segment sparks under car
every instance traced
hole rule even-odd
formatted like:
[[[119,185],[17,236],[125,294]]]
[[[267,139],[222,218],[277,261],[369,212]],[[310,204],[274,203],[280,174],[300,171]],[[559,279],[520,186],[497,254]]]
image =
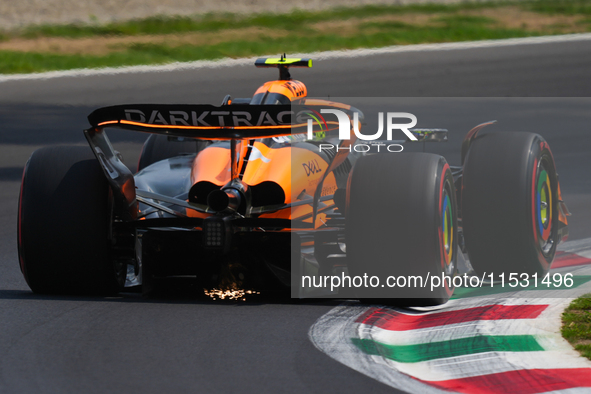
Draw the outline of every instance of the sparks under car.
[[[462,165],[450,166],[442,156],[425,153],[362,153],[349,148],[359,141],[338,139],[338,122],[316,116],[324,109],[337,109],[349,117],[352,129],[361,126],[362,111],[347,104],[308,98],[305,83],[291,79],[289,67],[311,67],[311,59],[258,59],[255,66],[279,68],[279,79],[262,84],[249,99],[232,99],[228,94],[219,105],[119,105],[97,109],[88,118],[91,127],[83,131],[91,147],[51,146],[34,151],[23,171],[18,217],[18,246],[20,267],[29,286],[35,293],[96,294],[116,293],[125,287],[141,285],[147,295],[165,278],[180,276],[194,277],[200,287],[287,290],[300,297],[319,293],[302,285],[300,275],[321,277],[344,272],[352,276],[425,275],[453,277],[465,252],[476,272],[543,274],[549,270],[558,244],[568,236],[565,204],[562,200],[555,165],[549,146],[541,136],[527,132],[480,134],[487,122],[469,131],[461,147]],[[401,305],[427,305],[447,302],[454,286],[373,289],[370,293],[349,292],[344,295],[375,298]],[[148,133],[136,172],[126,166],[107,138],[106,128],[119,128]],[[438,129],[410,129],[417,141],[445,141],[448,132]]]

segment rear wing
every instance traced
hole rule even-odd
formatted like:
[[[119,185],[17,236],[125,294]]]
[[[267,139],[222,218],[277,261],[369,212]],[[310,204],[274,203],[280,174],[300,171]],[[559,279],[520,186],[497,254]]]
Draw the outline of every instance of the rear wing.
[[[292,125],[292,110],[290,105],[248,105],[240,104],[228,106],[198,105],[165,105],[141,104],[139,105],[120,105],[101,108],[94,111],[88,117],[90,125],[95,128],[115,127],[125,129],[180,137],[213,140],[254,139],[291,135],[294,127],[305,127],[305,124],[297,125]]]
[[[136,193],[133,173],[121,160],[104,132],[104,128],[118,128],[178,137],[211,140],[229,140],[231,144],[231,175],[234,180],[238,175],[239,166],[242,161],[240,143],[245,140],[306,134],[309,123],[305,116],[295,113],[291,105],[249,105],[243,104],[219,106],[205,105],[182,105],[131,104],[106,107],[95,110],[87,117],[91,126],[84,133],[108,180],[115,199],[118,215],[127,220],[137,219]],[[306,106],[339,107],[351,115],[354,110],[350,106],[321,100],[310,102],[303,100]],[[312,126],[316,132],[338,131],[338,122],[318,122]],[[331,168],[335,167],[344,160],[347,150],[343,150],[332,159]],[[341,145],[348,145],[354,140],[345,140]]]

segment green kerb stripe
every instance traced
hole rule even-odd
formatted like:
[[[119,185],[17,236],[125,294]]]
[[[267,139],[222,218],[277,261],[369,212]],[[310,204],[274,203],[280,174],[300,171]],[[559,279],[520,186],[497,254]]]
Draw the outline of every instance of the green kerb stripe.
[[[438,342],[410,345],[391,345],[385,344],[368,339],[351,338],[352,342],[361,350],[370,355],[378,355],[399,362],[408,363],[412,363],[452,357],[470,354],[498,351],[522,352],[527,351],[540,351],[544,350],[538,343],[534,337],[529,335],[511,335],[509,336],[481,336]]]

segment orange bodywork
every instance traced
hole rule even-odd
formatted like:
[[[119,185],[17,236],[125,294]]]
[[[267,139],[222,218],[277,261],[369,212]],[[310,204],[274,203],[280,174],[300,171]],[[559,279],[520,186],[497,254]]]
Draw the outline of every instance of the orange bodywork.
[[[255,141],[241,181],[248,186],[255,186],[263,182],[275,182],[282,188],[285,194],[285,204],[297,202],[314,195],[327,169],[329,164],[317,154],[310,150],[286,145],[285,147],[271,148],[259,141]],[[231,180],[230,171],[230,148],[214,145],[200,152],[193,163],[191,179],[192,184],[203,181],[210,182],[220,187],[226,184]],[[312,214],[312,204],[307,204],[263,214],[260,217],[295,219]],[[337,188],[335,177],[331,172],[323,182],[321,196],[332,195]],[[317,225],[321,225],[325,214],[320,213],[317,218]],[[203,216],[203,214],[187,212],[190,216]],[[331,205],[333,201],[326,201],[325,204]],[[243,152],[249,148],[244,144]],[[307,222],[311,223],[311,217]]]
[[[278,80],[267,82],[257,89],[255,94],[266,93],[275,93],[283,95],[287,97],[292,101],[296,99],[299,99],[307,96],[307,89],[304,83],[294,80]]]
[[[239,146],[235,165],[243,173],[241,181],[250,187],[266,182],[274,182],[281,187],[285,195],[284,205],[308,199],[309,203],[261,214],[262,218],[300,219],[305,223],[311,224],[313,215],[312,198],[317,191],[318,186],[322,184],[321,197],[332,195],[337,188],[335,176],[331,173],[322,181],[329,165],[317,151],[287,144],[276,143],[266,144],[258,140],[238,141]],[[191,184],[206,181],[221,187],[231,181],[231,157],[229,144],[217,144],[208,147],[199,153],[192,164]],[[306,86],[302,82],[291,80],[269,81],[260,87],[254,94],[276,93],[284,96],[291,101],[305,98],[307,94]],[[319,211],[314,228],[321,226],[325,220],[325,213]],[[209,214],[188,210],[187,215],[193,217],[205,217]],[[329,200],[319,203],[319,209],[333,205],[333,201]],[[251,156],[245,158],[249,151]]]

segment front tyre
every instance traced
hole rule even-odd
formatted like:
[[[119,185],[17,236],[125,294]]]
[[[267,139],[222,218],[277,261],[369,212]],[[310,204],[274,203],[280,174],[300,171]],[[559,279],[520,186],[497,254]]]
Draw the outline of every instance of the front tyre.
[[[519,132],[500,132],[482,135],[472,142],[464,167],[462,202],[463,225],[466,245],[472,266],[480,273],[533,274],[543,275],[548,271],[553,260],[558,242],[558,181],[553,157],[547,142],[538,134]]]
[[[110,294],[119,291],[125,280],[125,270],[113,263],[109,237],[111,222],[111,210],[108,183],[98,162],[88,147],[62,146],[42,148],[34,152],[26,164],[23,174],[19,203],[18,226],[18,250],[21,270],[30,288],[36,293],[47,294]]]
[[[365,295],[382,303],[401,306],[418,306],[444,304],[453,293],[453,276],[456,272],[457,260],[457,213],[454,183],[450,169],[444,158],[438,155],[422,153],[376,155],[361,157],[356,163],[349,177],[347,191],[346,230],[347,262],[350,276],[379,276],[381,285],[359,291],[360,297]],[[437,280],[430,277],[436,277],[441,280],[437,286]],[[436,286],[431,290],[432,282]]]

